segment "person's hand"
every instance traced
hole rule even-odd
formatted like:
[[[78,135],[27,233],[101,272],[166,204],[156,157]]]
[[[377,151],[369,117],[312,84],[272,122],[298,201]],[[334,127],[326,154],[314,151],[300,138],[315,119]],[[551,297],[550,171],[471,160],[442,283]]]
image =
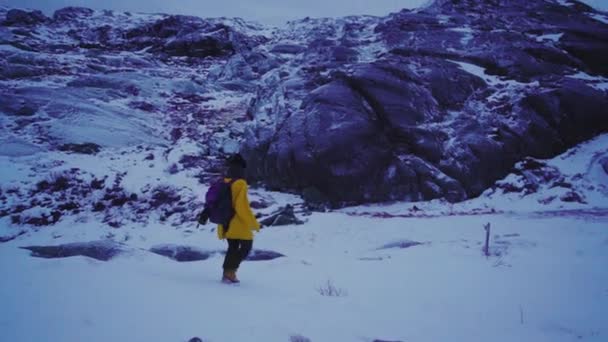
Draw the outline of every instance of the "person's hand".
[[[198,215],[197,220],[199,224],[205,225],[207,222],[209,217],[208,214],[207,210],[205,209]]]

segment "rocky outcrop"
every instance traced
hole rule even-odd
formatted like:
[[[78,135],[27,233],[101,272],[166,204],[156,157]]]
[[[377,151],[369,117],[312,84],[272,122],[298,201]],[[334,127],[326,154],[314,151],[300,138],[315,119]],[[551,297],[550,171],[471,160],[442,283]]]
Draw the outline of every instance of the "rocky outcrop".
[[[27,11],[19,9],[12,9],[7,11],[5,19],[2,23],[2,25],[7,26],[33,26],[44,23],[49,21],[49,18],[45,16],[42,12],[38,10],[32,11]]]
[[[273,125],[264,124],[261,119],[268,115],[260,112],[277,95],[286,98],[300,94],[273,93],[258,99],[251,111],[262,123],[250,130],[244,151],[254,163],[250,175],[274,188],[316,193],[315,200],[335,205],[390,200],[426,200],[437,198],[457,201],[476,196],[510,171],[513,165],[526,156],[541,157],[553,156],[578,143],[608,130],[608,118],[603,110],[608,104],[608,97],[604,89],[588,82],[591,78],[605,83],[608,73],[597,59],[607,48],[608,25],[592,18],[593,9],[576,2],[571,7],[549,2],[505,1],[470,1],[440,0],[423,9],[412,11],[404,10],[381,20],[370,35],[356,25],[343,25],[333,40],[312,40],[316,49],[308,49],[299,74],[300,84],[310,90],[295,109],[275,107],[280,113]],[[354,51],[351,63],[339,66],[326,58],[327,53],[314,53],[335,45]],[[369,62],[364,57],[374,46],[379,50]],[[294,74],[279,85],[286,88]],[[361,39],[365,33],[371,41]],[[348,27],[358,27],[354,33]]]
[[[154,23],[133,29],[126,32],[127,44],[141,48],[152,46],[153,51],[163,52],[173,56],[205,57],[209,56],[218,57],[232,55],[236,52],[254,45],[247,42],[247,37],[227,25],[219,24],[213,24],[197,17],[181,16],[170,16]]]
[[[576,1],[472,0],[438,0],[421,9],[400,11],[383,17],[360,16],[297,20],[275,31],[238,19],[205,19],[180,15],[138,15],[73,7],[58,10],[50,20],[37,12],[0,9],[0,42],[6,47],[0,50],[0,108],[11,134],[38,149],[50,149],[88,142],[107,148],[131,145],[175,144],[188,139],[205,145],[185,159],[176,159],[168,170],[171,174],[186,169],[205,170],[202,181],[220,172],[212,162],[222,155],[240,150],[250,160],[248,169],[251,180],[276,189],[302,193],[311,208],[391,200],[416,201],[443,198],[453,202],[476,196],[502,178],[524,157],[549,158],[580,142],[608,130],[605,108],[608,104],[608,71],[604,56],[608,54],[608,16]]]
[[[294,210],[294,208],[291,204],[281,208],[259,222],[264,227],[276,226],[295,225],[303,224],[304,222],[296,217]]]
[[[73,21],[79,19],[85,19],[93,15],[95,13],[92,9],[81,7],[65,7],[54,12],[53,16],[53,20],[57,22]]]

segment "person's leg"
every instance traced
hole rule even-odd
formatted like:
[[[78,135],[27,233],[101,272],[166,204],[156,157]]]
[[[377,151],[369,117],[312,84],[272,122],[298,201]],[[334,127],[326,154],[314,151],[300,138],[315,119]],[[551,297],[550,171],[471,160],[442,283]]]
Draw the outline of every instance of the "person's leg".
[[[232,271],[238,267],[240,255],[239,250],[239,240],[231,239],[227,239],[228,244],[228,248],[225,257],[224,261],[223,266],[224,271]]]
[[[237,271],[240,264],[247,256],[250,252],[252,248],[252,245],[253,241],[251,240],[239,240],[240,244],[238,252],[238,263],[237,263],[235,268],[234,269],[234,274],[236,280],[236,271]]]

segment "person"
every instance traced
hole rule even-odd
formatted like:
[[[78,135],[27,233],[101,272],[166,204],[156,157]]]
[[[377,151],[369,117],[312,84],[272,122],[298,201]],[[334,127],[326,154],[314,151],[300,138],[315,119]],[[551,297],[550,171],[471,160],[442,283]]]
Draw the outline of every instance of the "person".
[[[228,246],[223,265],[223,271],[222,282],[227,283],[239,283],[237,276],[237,271],[241,263],[247,256],[252,249],[253,241],[253,230],[259,231],[260,225],[253,213],[251,209],[247,194],[248,190],[248,185],[245,179],[246,162],[240,154],[235,154],[227,160],[227,171],[224,180],[227,183],[231,183],[231,188],[232,202],[235,213],[228,225],[227,230],[219,223],[217,230],[219,240],[227,239]]]

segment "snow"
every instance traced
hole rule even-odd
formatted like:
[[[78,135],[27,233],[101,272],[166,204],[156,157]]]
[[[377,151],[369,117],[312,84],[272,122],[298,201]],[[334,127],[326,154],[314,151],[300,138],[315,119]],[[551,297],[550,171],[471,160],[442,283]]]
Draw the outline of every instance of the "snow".
[[[440,14],[436,16],[440,24],[445,24],[449,23],[450,19],[450,16],[442,14]]]
[[[448,29],[449,31],[458,32],[463,34],[463,37],[461,39],[461,44],[463,45],[467,45],[473,38],[473,34],[475,31],[471,28],[467,26],[466,27],[462,27],[452,28]]]
[[[539,85],[538,81],[527,83],[522,83],[514,80],[504,79],[494,75],[487,74],[485,68],[469,63],[459,61],[449,60],[448,61],[459,65],[461,69],[484,80],[488,85],[493,86],[498,86],[510,88],[515,87],[530,86],[534,87]]]
[[[603,14],[597,13],[589,13],[588,15],[592,18],[605,24],[608,24],[608,16]]]
[[[39,147],[19,139],[6,139],[0,142],[0,155],[5,156],[21,156],[32,155],[42,150]]]
[[[4,156],[0,156],[0,185],[4,188],[10,183],[16,183],[22,180],[26,179],[30,171],[29,167],[26,165],[15,163],[13,157]]]
[[[558,42],[561,38],[563,35],[563,33],[557,33],[555,34],[549,34],[541,35],[536,37],[536,41],[540,42],[547,41]]]
[[[563,6],[569,7],[574,6],[574,3],[573,3],[568,0],[556,0],[557,3]]]
[[[253,247],[286,255],[270,261],[246,261],[239,271],[241,286],[226,286],[219,283],[224,242],[218,240],[211,224],[197,229],[196,222],[159,221],[160,210],[145,212],[149,222],[131,222],[118,207],[110,215],[124,224],[119,228],[110,227],[100,213],[83,212],[63,216],[56,224],[42,227],[12,225],[11,214],[0,218],[0,242],[24,232],[11,241],[0,243],[0,292],[2,341],[186,341],[196,335],[207,341],[288,341],[290,335],[303,335],[314,341],[372,341],[376,339],[408,341],[608,341],[608,230],[608,176],[601,163],[608,155],[608,135],[604,134],[543,163],[558,171],[571,188],[540,184],[537,192],[528,194],[490,189],[477,198],[453,205],[442,200],[413,203],[402,202],[357,206],[303,217],[304,225],[263,228],[257,236]],[[7,195],[0,209],[12,209],[11,191],[28,194],[38,181],[77,168],[84,183],[107,177],[108,188],[120,173],[120,188],[128,194],[149,195],[149,190],[159,186],[172,187],[189,205],[199,203],[207,187],[197,180],[200,167],[186,168],[179,162],[185,155],[201,157],[214,149],[236,150],[235,133],[246,129],[236,120],[244,114],[251,98],[243,92],[211,89],[206,67],[148,65],[141,52],[98,55],[107,66],[121,68],[123,63],[137,65],[138,72],[110,72],[106,81],[121,84],[136,80],[141,93],[124,99],[94,86],[74,91],[65,85],[73,76],[55,76],[40,80],[3,81],[7,88],[29,86],[53,88],[35,95],[53,101],[38,112],[46,135],[38,136],[33,131],[5,132],[0,143],[0,199]],[[323,32],[328,39],[341,40],[346,23],[364,23],[365,29],[357,33],[359,62],[372,62],[387,48],[374,30],[371,17],[359,16],[339,19],[315,19],[292,22],[279,33],[236,19],[217,19],[250,34],[262,34],[278,43],[304,44]],[[225,122],[207,122],[199,129],[204,139],[185,137],[169,143],[163,119],[172,113],[147,113],[128,107],[129,99],[146,101],[162,109],[162,103],[189,103],[173,93],[214,95],[199,104],[204,111],[224,110]],[[127,252],[105,262],[81,256],[58,259],[38,259],[19,247],[34,245],[87,244],[121,244]],[[452,61],[498,90],[486,100],[492,102],[504,93],[538,85],[538,81],[526,84],[487,74],[485,68],[469,63]],[[289,203],[301,209],[303,200],[295,195],[250,188],[249,199],[268,203],[270,207],[253,211],[266,215]],[[98,142],[103,148],[95,156],[51,151],[33,138],[49,137],[65,142]],[[181,263],[148,251],[159,246],[176,248],[187,246],[212,255],[206,260]],[[127,28],[165,16],[115,14],[118,20],[97,11],[91,20],[100,26],[122,21]],[[608,79],[580,72],[566,77],[581,79],[597,89],[608,90]],[[90,63],[89,56],[39,53],[40,59],[56,58],[73,65]],[[482,256],[483,224],[491,223],[490,257]],[[298,57],[289,57],[280,69],[293,72],[293,89],[297,88]],[[26,216],[49,215],[52,207],[34,207],[20,212]],[[511,174],[498,183],[525,186],[522,175]],[[39,39],[58,42],[59,31],[39,30]],[[559,199],[572,190],[580,194],[586,202],[565,202]],[[469,26],[450,29],[463,34],[462,43],[466,44],[474,32]],[[558,42],[560,33],[535,37],[538,41]],[[277,95],[275,106],[300,105]],[[8,45],[0,47],[2,54],[24,53]],[[323,296],[328,285],[335,287],[341,296]],[[278,77],[279,69],[262,77],[264,83]],[[213,125],[224,127],[230,121],[229,130],[213,133]],[[86,199],[94,202],[106,189]],[[391,167],[385,177],[393,177],[395,170]],[[447,16],[438,18],[443,23],[450,22]]]
[[[216,341],[251,340],[283,341],[293,334],[301,334],[315,341],[371,340],[376,339],[429,341],[450,340],[535,341],[542,340],[569,341],[582,336],[585,340],[603,341],[607,334],[605,316],[608,303],[605,265],[608,260],[605,250],[608,239],[604,226],[608,220],[603,218],[588,222],[575,217],[534,218],[508,215],[399,219],[375,219],[336,213],[314,214],[309,223],[302,226],[264,229],[256,238],[255,247],[279,251],[288,257],[265,262],[245,262],[239,273],[242,283],[238,288],[219,284],[221,257],[216,256],[201,262],[180,263],[144,251],[102,262],[83,257],[60,259],[36,259],[16,247],[44,239],[34,235],[0,245],[0,269],[12,275],[1,283],[0,292],[4,313],[0,325],[10,328],[3,335],[11,341],[45,340],[78,341],[136,340],[159,341],[186,340],[193,336]],[[225,248],[210,231],[204,230],[187,235],[159,226],[131,227],[134,237],[125,243],[134,247],[149,248],[159,239],[193,245],[209,250]],[[484,222],[492,223],[492,246],[503,256],[484,258],[480,252]],[[389,243],[407,239],[427,243],[405,249],[377,249]],[[329,282],[346,294],[341,297],[324,297],[318,291]],[[67,235],[71,229],[66,225],[52,229]],[[31,322],[37,322],[37,329],[31,329]],[[240,322],[237,329],[229,322]]]
[[[574,340],[605,341],[608,337],[608,273],[605,266],[608,261],[608,207],[608,177],[598,162],[608,156],[608,133],[580,145],[544,163],[559,170],[589,202],[539,204],[538,199],[558,190],[541,187],[538,193],[528,195],[489,193],[463,203],[451,204],[440,201],[368,205],[309,215],[304,225],[263,228],[256,236],[253,248],[278,252],[286,256],[268,261],[246,261],[239,270],[240,286],[229,286],[219,283],[225,243],[217,239],[211,224],[197,229],[194,221],[176,227],[153,220],[147,224],[131,223],[114,229],[88,213],[67,217],[54,225],[38,229],[26,229],[26,233],[0,245],[0,269],[7,275],[0,284],[0,300],[3,304],[0,326],[7,341],[51,340],[56,341],[185,341],[194,336],[213,341],[285,341],[292,335],[302,335],[314,341],[372,341],[376,339],[408,341],[570,341]],[[55,171],[79,165],[85,171],[103,174],[113,169],[128,171],[124,181],[133,190],[158,181],[198,191],[204,189],[185,171],[169,176],[163,169],[183,153],[197,152],[197,144],[186,141],[169,153],[158,147],[144,153],[127,149],[104,150],[95,156],[53,153],[14,157],[0,157],[3,184],[28,177],[18,167],[46,165]],[[58,259],[38,259],[19,247],[83,243],[110,245],[115,241],[125,252],[105,262],[81,256]],[[188,246],[211,253],[207,260],[181,263],[148,251],[157,246]],[[295,196],[251,188],[250,198],[273,203],[264,213],[287,203],[302,203]],[[25,228],[0,218],[0,237],[15,236]],[[491,223],[489,258],[482,255],[485,223]],[[148,152],[155,155],[153,169],[140,162]],[[331,285],[340,296],[324,296]],[[513,174],[502,181],[519,181]]]
[[[588,74],[584,72],[579,71],[578,73],[565,76],[569,77],[582,80],[587,81],[586,83],[590,86],[598,90],[608,91],[608,78],[600,76],[593,76]]]

